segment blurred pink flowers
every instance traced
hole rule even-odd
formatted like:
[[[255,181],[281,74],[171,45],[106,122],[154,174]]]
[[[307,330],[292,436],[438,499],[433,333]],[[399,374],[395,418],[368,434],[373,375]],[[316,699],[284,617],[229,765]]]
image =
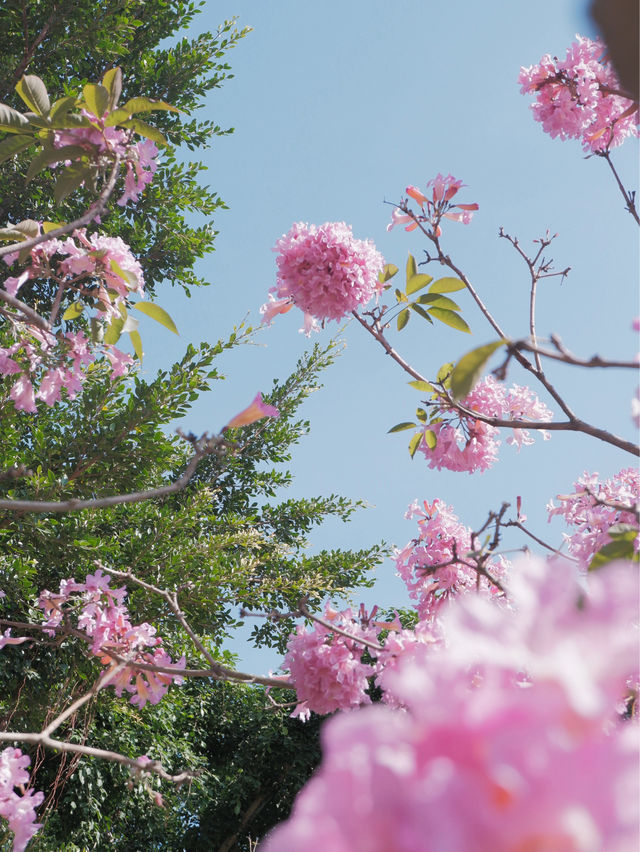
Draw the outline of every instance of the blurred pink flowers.
[[[473,214],[480,206],[476,203],[452,204],[451,200],[464,184],[450,175],[445,176],[439,174],[427,183],[427,188],[432,190],[426,194],[414,185],[406,186],[405,194],[420,205],[420,212],[409,212],[408,201],[404,200],[399,206],[394,208],[391,222],[387,227],[387,231],[391,230],[397,225],[409,223],[404,230],[413,231],[420,223],[432,230],[433,235],[437,237],[441,235],[440,220],[445,218],[467,224],[471,222]]]

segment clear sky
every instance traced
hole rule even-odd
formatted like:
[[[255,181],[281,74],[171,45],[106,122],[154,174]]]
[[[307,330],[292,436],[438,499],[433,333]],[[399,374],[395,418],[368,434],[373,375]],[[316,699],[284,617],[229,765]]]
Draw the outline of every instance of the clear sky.
[[[528,335],[528,275],[523,263],[497,232],[500,225],[528,246],[548,229],[559,235],[551,250],[559,268],[572,267],[568,280],[541,283],[537,329],[542,337],[556,331],[577,354],[632,358],[636,345],[630,322],[637,313],[638,231],[603,160],[585,158],[578,142],[552,141],[534,121],[516,82],[520,66],[536,63],[544,53],[562,56],[576,34],[595,35],[582,3],[575,0],[433,2],[429,0],[325,0],[320,4],[289,0],[208,0],[192,31],[214,30],[222,19],[234,16],[255,30],[228,55],[236,78],[210,95],[205,113],[218,124],[237,129],[204,153],[205,179],[231,208],[216,217],[217,249],[199,268],[212,285],[185,299],[177,288],[160,296],[183,334],[175,339],[159,327],[146,331],[144,370],[151,372],[181,356],[187,342],[221,338],[250,311],[253,325],[275,279],[274,242],[296,222],[346,221],[358,238],[371,238],[388,261],[403,268],[409,251],[418,256],[427,245],[418,233],[386,232],[391,210],[383,201],[398,202],[407,184],[422,186],[438,173],[451,173],[468,184],[459,199],[481,205],[471,226],[447,223],[444,248],[465,271],[513,339]],[[296,481],[285,497],[337,493],[371,503],[348,525],[331,523],[314,534],[312,547],[361,547],[382,539],[401,546],[414,536],[414,524],[402,517],[412,499],[444,498],[471,528],[482,525],[488,510],[522,495],[532,530],[559,545],[563,525],[547,525],[545,505],[556,494],[571,491],[574,480],[586,469],[608,476],[635,463],[634,458],[583,436],[559,433],[518,453],[503,442],[499,464],[485,474],[440,473],[430,470],[420,456],[411,462],[406,448],[409,433],[386,435],[389,426],[411,417],[420,398],[405,376],[353,321],[341,332],[347,346],[338,363],[325,374],[325,388],[310,398],[301,414],[312,422],[312,432],[296,449],[291,467]],[[200,401],[183,426],[195,432],[218,429],[260,389],[268,391],[272,378],[288,374],[309,342],[299,331],[301,315],[295,308],[261,333],[257,346],[231,353],[222,363],[229,379]],[[635,435],[628,408],[638,377],[599,370],[574,370],[562,366],[548,370],[580,416],[627,437]],[[439,365],[496,338],[467,295],[460,297],[473,337],[414,319],[403,333],[389,332],[393,343],[424,374],[434,376]],[[387,562],[368,601],[407,603],[391,562]],[[627,187],[638,186],[636,145],[629,141],[613,156]],[[333,322],[319,337],[325,340],[338,329]],[[513,370],[509,380],[524,384],[525,377]]]

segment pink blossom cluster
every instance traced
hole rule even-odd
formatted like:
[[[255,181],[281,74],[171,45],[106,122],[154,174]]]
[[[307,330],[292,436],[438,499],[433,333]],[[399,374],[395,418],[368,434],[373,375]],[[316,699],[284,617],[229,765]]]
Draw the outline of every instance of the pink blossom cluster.
[[[317,622],[311,629],[299,624],[296,633],[289,638],[282,668],[289,671],[299,702],[293,714],[307,720],[311,711],[324,715],[340,709],[350,709],[370,702],[368,678],[375,674],[374,667],[361,661],[364,647],[355,640],[362,639],[375,640],[376,634],[375,629],[362,626],[362,621],[354,618],[350,608],[339,613],[327,606],[324,617],[355,638],[350,639]]]
[[[478,574],[465,557],[472,548],[471,530],[460,522],[450,506],[436,498],[430,506],[425,500],[421,507],[416,500],[409,508],[405,517],[418,519],[418,536],[395,554],[396,571],[407,587],[410,596],[414,601],[421,622],[432,624],[445,601],[469,591],[479,590],[484,594],[495,594],[497,588],[485,577]],[[505,564],[491,560],[485,567],[489,574],[499,580],[504,574]]]
[[[586,566],[598,550],[611,541],[609,530],[617,523],[629,524],[637,527],[637,522],[633,511],[640,503],[640,471],[636,468],[626,468],[607,480],[600,482],[597,473],[590,474],[586,472],[574,484],[575,492],[565,495],[557,495],[558,506],[551,500],[547,506],[549,519],[555,516],[562,516],[570,527],[575,528],[575,532],[563,536],[567,544],[569,553]],[[631,507],[631,511],[625,511],[613,505],[602,505],[607,503]],[[636,549],[639,549],[640,539],[636,539]]]
[[[607,49],[601,41],[576,36],[576,41],[569,48],[563,62],[548,55],[543,56],[539,64],[521,70],[519,78],[522,94],[533,93],[537,99],[531,107],[536,120],[542,123],[543,129],[553,137],[580,139],[585,150],[592,152],[604,152],[621,144],[627,136],[637,136],[638,113],[637,104],[620,92],[620,84],[612,65],[602,59]]]
[[[90,156],[99,161],[101,157],[111,158],[118,156],[126,164],[125,189],[117,203],[124,207],[128,201],[137,201],[143,190],[152,180],[156,170],[158,150],[153,141],[146,139],[135,144],[131,142],[131,132],[122,128],[104,126],[109,113],[99,118],[84,109],[82,115],[91,122],[90,126],[83,126],[62,130],[54,131],[54,147],[60,149],[69,146],[85,148]]]
[[[453,198],[464,184],[451,175],[444,176],[439,174],[427,183],[427,189],[431,188],[430,198],[414,185],[406,187],[406,194],[420,205],[420,212],[409,212],[408,199],[404,199],[399,206],[394,208],[391,222],[387,227],[388,232],[398,225],[405,225],[405,231],[412,231],[422,224],[429,228],[433,235],[437,237],[441,235],[440,221],[444,218],[467,224],[471,222],[474,211],[478,210],[479,205],[475,203],[452,203]]]
[[[270,323],[274,315],[287,311],[292,302],[305,313],[304,331],[308,334],[317,327],[317,321],[338,320],[379,294],[383,286],[377,277],[384,264],[384,260],[371,241],[354,239],[351,228],[342,221],[319,226],[297,223],[276,242],[278,274],[276,286],[271,291],[277,298],[270,297],[270,301],[262,306],[263,322]]]
[[[14,297],[28,280],[55,278],[60,288],[97,300],[99,308],[96,316],[107,321],[120,317],[120,310],[132,293],[144,294],[143,270],[121,238],[95,235],[87,236],[85,229],[79,229],[64,241],[52,239],[31,248],[29,264],[17,276],[9,276],[5,281],[5,290]],[[9,394],[17,410],[35,413],[37,398],[51,406],[60,401],[63,388],[71,400],[79,393],[86,376],[86,367],[96,359],[96,352],[82,331],[54,333],[30,322],[28,317],[14,324],[16,342],[9,347],[0,347],[0,374],[15,377]],[[133,362],[132,358],[112,345],[103,344],[102,351],[111,364],[111,379],[124,375]],[[5,256],[6,263],[11,266],[19,257],[17,252]],[[37,376],[40,380],[37,392],[33,384]]]
[[[455,411],[445,403],[440,406],[440,420],[425,426],[425,431],[430,430],[436,435],[437,444],[432,450],[423,440],[419,447],[431,468],[441,470],[465,471],[470,473],[488,470],[497,459],[500,441],[498,428],[481,420],[475,419]],[[477,411],[485,416],[505,420],[530,420],[534,422],[548,422],[554,415],[530,388],[524,386],[513,385],[510,389],[491,376],[486,376],[461,402],[463,407]],[[519,449],[524,445],[534,444],[534,440],[529,430],[515,427],[506,441]],[[541,433],[544,440],[550,439],[550,433],[542,428]]]
[[[23,755],[20,749],[9,747],[0,752],[0,816],[8,821],[9,829],[14,833],[13,852],[23,852],[31,839],[41,826],[35,822],[35,809],[43,802],[44,794],[24,787],[29,784],[29,775],[27,768],[31,762],[29,756]]]
[[[59,594],[44,590],[39,597],[38,604],[45,614],[45,626],[52,628],[60,626],[73,614],[78,627],[91,641],[91,650],[107,668],[104,676],[119,696],[125,691],[132,694],[130,702],[141,708],[148,702],[156,705],[166,693],[171,682],[182,683],[180,675],[138,668],[139,664],[163,668],[185,668],[185,657],[174,663],[162,647],[162,639],[156,636],[156,629],[147,623],[132,626],[124,601],[126,594],[125,587],[110,589],[110,577],[99,568],[93,575],[87,575],[84,584],[71,579],[61,580]],[[108,651],[127,661],[125,668],[115,674],[119,664]]]
[[[530,560],[515,566],[508,587],[509,607],[475,595],[464,596],[442,616],[445,639],[436,649],[420,648],[390,676],[396,696],[408,713],[377,705],[331,719],[323,726],[323,763],[297,798],[290,818],[266,839],[265,852],[295,852],[307,848],[323,848],[338,852],[470,852],[532,850],[540,852],[629,852],[638,842],[638,720],[623,722],[616,716],[616,704],[625,691],[626,679],[637,669],[638,573],[626,564],[613,565],[590,577],[590,589],[580,588],[567,562],[550,564]]]

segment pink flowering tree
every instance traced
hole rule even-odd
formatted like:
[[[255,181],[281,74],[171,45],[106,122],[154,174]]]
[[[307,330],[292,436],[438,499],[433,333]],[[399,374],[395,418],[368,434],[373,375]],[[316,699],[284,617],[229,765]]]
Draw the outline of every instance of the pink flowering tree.
[[[29,620],[0,619],[2,653],[17,652],[29,643],[74,644],[94,668],[91,686],[59,708],[38,731],[5,730],[0,736],[0,813],[14,833],[14,849],[23,849],[38,827],[35,811],[43,796],[26,788],[28,760],[16,743],[101,759],[127,767],[133,777],[181,784],[196,777],[190,768],[170,773],[159,760],[57,737],[69,719],[107,690],[141,711],[193,678],[263,684],[273,706],[301,719],[338,712],[323,728],[323,764],[296,801],[291,818],[265,840],[265,850],[335,849],[368,852],[417,849],[626,851],[637,836],[637,726],[638,472],[627,460],[640,454],[635,442],[580,417],[543,369],[549,359],[579,368],[634,369],[638,363],[573,354],[557,336],[542,342],[536,332],[537,285],[544,277],[563,276],[544,255],[554,238],[545,234],[528,253],[516,237],[500,231],[524,262],[530,286],[529,335],[518,338],[498,323],[467,272],[446,251],[447,228],[471,224],[479,203],[466,201],[461,180],[439,173],[422,188],[408,185],[389,223],[427,241],[423,261],[410,254],[403,288],[392,283],[400,270],[344,223],[296,224],[277,243],[276,283],[261,311],[266,324],[297,306],[307,335],[349,315],[395,363],[421,397],[414,419],[400,422],[390,432],[411,430],[410,455],[431,468],[479,474],[497,462],[502,438],[517,451],[556,432],[582,433],[616,448],[627,462],[618,475],[604,482],[589,472],[548,507],[567,521],[566,547],[556,548],[505,502],[473,530],[436,496],[408,507],[417,535],[393,557],[412,604],[411,611],[320,608],[302,594],[287,612],[277,607],[252,612],[268,626],[299,620],[286,645],[281,674],[256,677],[228,665],[181,605],[192,585],[179,583],[179,566],[170,586],[94,559],[93,570],[66,577],[54,588],[38,586]],[[134,360],[115,346],[127,332],[138,361],[143,353],[133,309],[175,330],[165,310],[145,300],[142,269],[123,241],[94,231],[111,202],[121,206],[137,202],[154,176],[159,134],[135,116],[140,112],[171,111],[166,103],[136,97],[119,105],[120,80],[116,68],[81,95],[52,103],[39,77],[24,76],[16,87],[29,112],[2,107],[0,127],[10,134],[0,152],[8,157],[39,145],[28,174],[57,168],[56,201],[83,186],[98,199],[70,224],[21,221],[1,231],[8,274],[0,298],[13,342],[0,353],[8,400],[21,417],[73,400],[96,368],[115,382],[130,371]],[[535,116],[552,136],[580,139],[586,149],[607,160],[635,221],[634,194],[624,189],[611,160],[610,150],[637,132],[637,104],[628,99],[602,57],[602,45],[581,38],[562,63],[548,58],[520,75],[524,91],[536,94]],[[5,497],[0,509],[24,515],[110,508],[178,495],[205,471],[223,490],[225,470],[250,447],[233,430],[277,420],[281,411],[259,395],[214,436],[183,436],[192,453],[171,483],[124,493],[52,500]],[[429,369],[412,365],[389,338],[414,320],[471,332],[456,294],[470,294],[494,339]],[[547,558],[509,558],[501,543],[508,528],[547,551]],[[131,612],[131,593],[144,594],[158,625]],[[182,641],[169,647],[163,628],[178,624]],[[46,281],[49,305],[44,313],[35,292]],[[249,559],[245,600],[260,561]],[[284,688],[295,690],[295,701],[280,700]],[[252,553],[248,537],[233,544]],[[485,376],[492,357],[500,362]]]

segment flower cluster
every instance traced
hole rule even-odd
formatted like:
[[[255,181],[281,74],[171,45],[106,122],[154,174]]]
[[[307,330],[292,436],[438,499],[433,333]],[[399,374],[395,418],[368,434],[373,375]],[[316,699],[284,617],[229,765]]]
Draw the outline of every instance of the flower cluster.
[[[64,240],[47,240],[31,249],[28,264],[18,275],[8,276],[4,285],[6,291],[14,297],[27,281],[39,279],[55,280],[61,295],[66,291],[77,293],[98,303],[97,318],[107,322],[121,317],[121,311],[132,293],[144,294],[144,279],[141,266],[121,238],[95,235],[87,236],[85,229],[80,229]],[[53,332],[26,320],[14,321],[16,342],[9,347],[0,348],[0,374],[15,376],[10,395],[16,409],[36,413],[36,398],[51,406],[60,400],[63,387],[71,400],[76,397],[86,377],[86,367],[96,359],[96,352],[82,331]],[[112,345],[103,344],[103,351],[112,368],[112,380],[124,374],[133,362],[132,358]],[[18,259],[18,252],[5,255],[6,264],[13,265]],[[39,390],[35,390],[34,381],[39,375]]]
[[[480,590],[484,594],[494,594],[498,589],[484,576],[479,576],[478,572],[468,564],[465,558],[472,546],[471,530],[462,524],[451,508],[437,498],[430,506],[425,500],[422,507],[416,501],[408,508],[405,518],[418,518],[419,535],[394,555],[397,572],[407,587],[410,597],[415,601],[420,621],[432,623],[445,601],[468,591]],[[485,566],[487,573],[497,579],[504,574],[505,565],[492,560]]]
[[[620,92],[620,85],[613,67],[602,59],[606,49],[601,41],[577,36],[577,41],[571,45],[563,62],[546,54],[537,65],[521,69],[519,78],[522,94],[535,93],[536,101],[531,107],[535,118],[552,137],[580,139],[585,150],[592,152],[604,152],[622,143],[627,136],[637,135],[638,112],[636,104]]]
[[[488,423],[457,412],[445,403],[439,406],[438,419],[424,427],[436,435],[436,446],[431,449],[424,440],[418,448],[425,456],[430,468],[472,472],[488,470],[497,459],[500,441],[498,428]],[[547,422],[554,416],[529,387],[513,385],[510,389],[489,375],[476,385],[473,389],[460,403],[464,408],[474,410],[485,416],[505,420],[529,420],[533,422]],[[515,427],[506,441],[519,449],[535,442],[528,429]],[[548,440],[550,436],[548,430],[540,429],[543,439]]]
[[[508,591],[510,606],[499,607],[477,595],[465,596],[443,616],[444,643],[436,649],[420,648],[390,675],[397,698],[409,711],[404,713],[377,705],[327,721],[323,729],[323,764],[296,799],[291,817],[266,840],[264,852],[293,852],[303,848],[325,848],[341,852],[412,852],[416,849],[461,852],[472,850],[555,850],[624,852],[633,848],[638,836],[638,739],[635,720],[625,723],[616,718],[615,705],[625,691],[625,681],[637,665],[637,622],[638,574],[624,565],[614,565],[591,577],[588,595],[577,584],[568,565],[527,561],[515,567]]]
[[[35,822],[35,809],[40,805],[44,798],[44,794],[31,789],[25,790],[25,785],[29,784],[29,774],[26,768],[30,765],[30,759],[27,755],[23,755],[20,749],[9,747],[0,752],[0,816],[8,821],[9,829],[14,833],[13,852],[23,852],[30,840],[41,826]]]
[[[633,510],[640,502],[640,471],[636,468],[627,468],[603,482],[598,482],[598,473],[590,474],[586,472],[574,485],[574,493],[566,495],[557,495],[558,506],[551,500],[548,505],[549,520],[556,515],[563,516],[568,525],[576,529],[571,535],[563,534],[570,553],[584,565],[588,565],[596,552],[610,541],[609,530],[617,523],[638,525]],[[630,506],[632,511],[625,511],[615,506]],[[640,542],[637,538],[636,545],[637,550]]]
[[[464,184],[451,175],[444,176],[439,174],[427,183],[427,188],[431,188],[430,197],[414,186],[408,186],[405,193],[420,205],[420,212],[409,212],[408,199],[404,199],[398,207],[394,208],[391,222],[387,227],[388,232],[397,225],[404,224],[406,231],[411,231],[417,228],[419,224],[424,223],[437,238],[441,235],[440,220],[445,218],[467,224],[471,222],[474,211],[478,210],[479,205],[475,203],[468,204],[452,203],[453,198]]]
[[[338,320],[379,294],[383,286],[378,277],[385,261],[371,241],[355,239],[349,226],[342,222],[318,226],[296,223],[276,244],[278,273],[276,286],[271,291],[277,298],[270,296],[270,301],[262,307],[263,321],[269,323],[275,314],[285,312],[293,303],[305,313],[304,331],[308,334],[317,327],[317,321]]]
[[[150,183],[157,168],[158,149],[152,140],[146,139],[137,143],[132,143],[130,131],[114,127],[105,126],[108,112],[100,118],[84,109],[81,115],[90,122],[90,126],[83,126],[54,131],[53,147],[62,150],[67,146],[84,148],[91,157],[99,161],[101,157],[112,158],[117,155],[126,165],[125,186],[124,191],[117,203],[122,207],[130,200],[136,202],[144,188]]]
[[[156,636],[155,628],[147,623],[132,626],[124,601],[126,594],[126,588],[110,589],[110,578],[99,569],[92,575],[87,575],[84,584],[70,579],[61,581],[58,594],[43,590],[37,603],[46,615],[45,626],[52,628],[58,627],[73,613],[77,620],[77,626],[91,641],[91,650],[107,668],[105,675],[119,697],[125,691],[132,694],[131,703],[142,708],[146,703],[157,704],[165,694],[171,682],[182,683],[182,677],[168,673],[137,668],[137,664],[166,668],[185,668],[184,656],[175,664],[162,647],[162,639]],[[111,654],[115,654],[128,663],[123,669],[110,676],[119,664]]]
[[[300,702],[293,715],[308,718],[311,711],[321,714],[327,714],[339,709],[349,709],[370,702],[367,679],[376,672],[371,665],[362,662],[363,646],[358,644],[355,639],[375,639],[375,631],[362,626],[361,621],[355,619],[350,609],[339,613],[327,607],[324,617],[356,638],[350,639],[321,624],[315,624],[312,630],[298,624],[296,635],[292,634],[287,643],[287,651],[282,667],[289,670],[291,679]]]

